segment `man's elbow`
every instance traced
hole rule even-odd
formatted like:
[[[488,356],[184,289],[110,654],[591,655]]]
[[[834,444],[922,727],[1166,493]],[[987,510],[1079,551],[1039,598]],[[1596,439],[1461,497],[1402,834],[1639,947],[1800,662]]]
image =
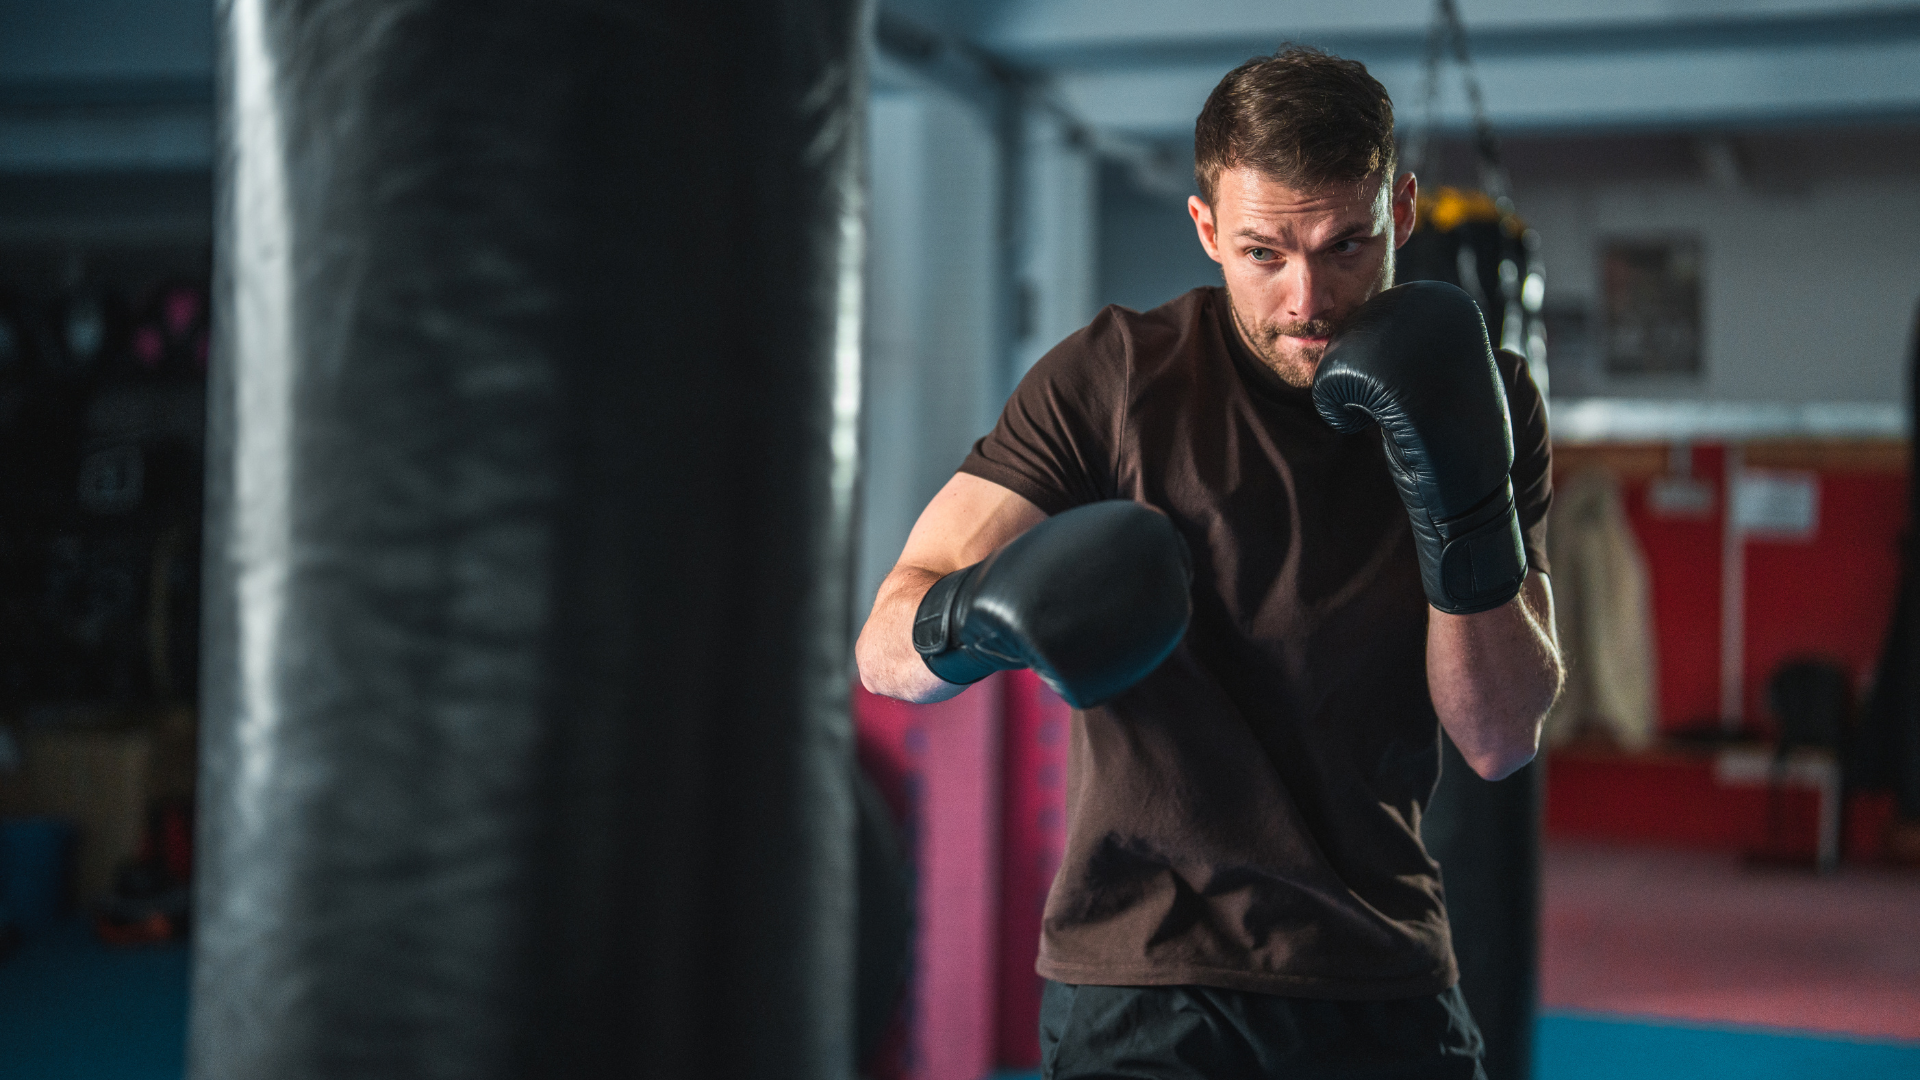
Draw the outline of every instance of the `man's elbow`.
[[[856,670],[862,687],[869,693],[892,697],[898,697],[897,689],[887,677],[887,659],[876,635],[867,627],[856,641],[854,649]]]
[[[1472,754],[1462,753],[1476,774],[1489,781],[1498,781],[1515,773],[1532,761],[1537,753],[1545,716],[1556,701],[1564,686],[1564,667],[1556,653],[1532,708],[1526,711],[1532,720],[1523,724],[1515,724],[1507,737],[1491,740]]]
[[[1463,756],[1476,774],[1486,781],[1499,781],[1517,772],[1534,759],[1537,749],[1537,740],[1503,746],[1482,748],[1471,754],[1463,752]]]

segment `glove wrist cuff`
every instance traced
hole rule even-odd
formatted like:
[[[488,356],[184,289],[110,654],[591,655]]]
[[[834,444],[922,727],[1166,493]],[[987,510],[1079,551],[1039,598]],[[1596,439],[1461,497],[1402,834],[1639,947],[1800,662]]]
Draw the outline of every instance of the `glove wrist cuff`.
[[[914,647],[930,671],[944,681],[958,685],[967,685],[984,678],[1000,667],[972,654],[954,638],[962,591],[979,570],[981,563],[942,576],[924,595],[915,617],[912,633]]]
[[[1496,608],[1510,601],[1519,592],[1527,571],[1527,560],[1509,480],[1499,487],[1471,511],[1434,524],[1438,543],[1429,551],[1423,551],[1422,568],[1429,600],[1435,608],[1450,614],[1472,614]]]

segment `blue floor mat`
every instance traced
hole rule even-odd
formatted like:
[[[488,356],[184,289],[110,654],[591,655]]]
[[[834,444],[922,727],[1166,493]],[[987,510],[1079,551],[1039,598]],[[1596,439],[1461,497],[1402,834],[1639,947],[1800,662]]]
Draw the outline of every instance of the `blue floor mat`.
[[[30,926],[19,951],[0,963],[0,1075],[10,1080],[179,1080],[183,1075],[188,992],[188,949],[182,944],[113,949],[98,942],[83,919],[71,918]]]
[[[1604,1015],[1546,1014],[1537,1028],[1535,1080],[1913,1080],[1920,1075],[1920,1043],[1874,1042],[1838,1036],[1745,1028],[1697,1025]]]

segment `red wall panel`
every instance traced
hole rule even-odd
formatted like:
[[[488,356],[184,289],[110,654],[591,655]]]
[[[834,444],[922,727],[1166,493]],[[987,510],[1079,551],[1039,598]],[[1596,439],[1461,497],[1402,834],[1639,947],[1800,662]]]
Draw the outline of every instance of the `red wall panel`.
[[[853,689],[858,758],[904,821],[917,875],[915,957],[903,1031],[868,1065],[879,1080],[975,1080],[992,1072],[997,1048],[996,983],[1001,756],[999,743],[1002,677],[997,675],[952,699],[931,705],[911,705]]]
[[[999,1064],[1006,1068],[1033,1069],[1041,1063],[1037,1027],[1042,981],[1034,969],[1046,896],[1060,864],[1065,842],[1065,786],[1070,708],[1029,670],[1007,673],[1004,685],[1004,810],[1002,839],[999,986]]]
[[[1764,692],[1767,676],[1781,661],[1807,655],[1827,655],[1848,665],[1862,682],[1871,670],[1887,626],[1898,575],[1898,539],[1905,517],[1905,473],[1887,470],[1831,469],[1819,471],[1819,522],[1814,536],[1804,541],[1748,537],[1745,543],[1743,712],[1749,723],[1765,727]],[[1725,451],[1720,446],[1701,446],[1694,449],[1692,475],[1716,488],[1715,506],[1709,515],[1694,518],[1661,516],[1647,506],[1648,479],[1634,479],[1623,486],[1629,518],[1646,555],[1651,582],[1661,730],[1668,731],[1715,723],[1720,713],[1721,568],[1725,506]]]
[[[1039,1065],[1037,1025],[1042,981],[1034,970],[1044,903],[1065,847],[1065,786],[1070,708],[1029,671],[1005,672],[947,702],[919,707],[855,690],[858,756],[907,830],[919,874],[916,968],[903,1027],[869,1068],[884,1080],[972,1080],[995,1065],[1028,1070]]]
[[[1745,715],[1754,721],[1765,717],[1765,683],[1768,675],[1783,661],[1805,656],[1824,656],[1841,662],[1854,672],[1858,686],[1870,675],[1890,619],[1899,576],[1897,541],[1905,518],[1905,476],[1885,473],[1827,472],[1820,475],[1819,529],[1810,542],[1749,540],[1746,547]]]
[[[1776,810],[1778,835],[1768,838],[1768,791],[1760,785],[1723,786],[1715,781],[1712,757],[1662,754],[1586,754],[1567,752],[1554,754],[1550,761],[1545,831],[1552,839],[1655,844],[1661,846],[1742,851],[1768,849],[1812,856],[1817,845],[1818,797],[1811,789],[1782,788]]]

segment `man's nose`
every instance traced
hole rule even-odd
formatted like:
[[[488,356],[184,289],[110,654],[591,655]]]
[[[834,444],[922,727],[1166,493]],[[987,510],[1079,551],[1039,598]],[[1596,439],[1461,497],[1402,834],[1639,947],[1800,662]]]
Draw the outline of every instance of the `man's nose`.
[[[1331,275],[1319,272],[1312,258],[1296,259],[1291,267],[1294,280],[1288,301],[1288,314],[1298,321],[1305,322],[1320,318],[1330,313],[1334,306],[1330,293]]]

